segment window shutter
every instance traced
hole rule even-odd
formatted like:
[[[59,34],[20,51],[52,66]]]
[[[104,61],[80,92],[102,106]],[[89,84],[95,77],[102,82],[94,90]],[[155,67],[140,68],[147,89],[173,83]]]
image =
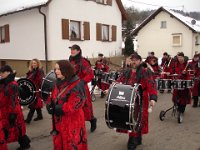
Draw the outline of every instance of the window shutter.
[[[84,40],[90,40],[90,26],[89,22],[84,22]]]
[[[102,30],[101,25],[102,24],[98,23],[96,25],[96,39],[97,41],[101,41],[102,39],[101,34],[102,36]]]
[[[112,5],[112,0],[107,0],[107,5],[113,6]]]
[[[4,26],[5,28],[5,42],[10,42],[9,28],[9,25],[8,24]]]
[[[117,31],[116,33],[117,29],[117,26],[114,26],[113,24],[112,29],[112,41],[116,41],[116,37]]]
[[[69,20],[67,19],[62,19],[62,39],[69,39]]]

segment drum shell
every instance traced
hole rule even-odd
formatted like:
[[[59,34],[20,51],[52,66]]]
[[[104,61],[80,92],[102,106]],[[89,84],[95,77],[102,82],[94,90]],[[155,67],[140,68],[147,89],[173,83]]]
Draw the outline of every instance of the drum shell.
[[[49,96],[49,94],[53,91],[56,81],[56,76],[54,72],[55,71],[51,71],[51,72],[47,74],[47,75],[43,80],[41,87],[41,96],[44,101],[46,101]]]
[[[159,78],[155,79],[156,83],[157,90],[171,90],[172,88],[172,80],[170,79],[157,79]]]
[[[112,86],[109,91],[109,94],[106,101],[106,106],[105,117],[107,126],[112,129],[113,128],[121,129],[125,130],[129,130],[133,131],[135,128],[137,123],[136,122],[137,118],[135,118],[134,105],[135,99],[138,98],[135,90],[132,86],[128,85],[119,84],[115,84],[115,86]]]

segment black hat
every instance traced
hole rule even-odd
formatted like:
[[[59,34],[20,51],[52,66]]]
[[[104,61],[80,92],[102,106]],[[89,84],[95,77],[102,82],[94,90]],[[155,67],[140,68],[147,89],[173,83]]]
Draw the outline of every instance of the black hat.
[[[98,56],[102,57],[105,56],[101,53],[99,53]]]
[[[178,52],[177,56],[180,56],[184,57],[184,53],[182,52]]]
[[[168,53],[166,52],[164,52],[163,55],[168,55]]]
[[[75,44],[69,47],[71,49],[80,51],[81,50],[80,46],[79,46]]]
[[[130,59],[137,59],[142,60],[141,56],[137,53],[133,53],[132,55],[131,53]]]
[[[0,68],[0,72],[3,72],[1,73],[6,72],[11,72],[12,74],[13,70],[12,69],[9,65],[5,65]]]

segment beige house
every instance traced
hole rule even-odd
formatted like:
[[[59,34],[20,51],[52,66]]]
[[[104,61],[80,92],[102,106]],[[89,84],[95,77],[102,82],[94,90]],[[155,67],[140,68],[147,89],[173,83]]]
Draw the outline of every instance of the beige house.
[[[162,57],[163,52],[168,52],[171,56],[175,56],[179,51],[185,52],[183,53],[190,58],[192,58],[195,53],[199,53],[200,51],[200,21],[198,21],[190,17],[184,16],[171,10],[168,10],[162,7],[161,7],[157,10],[140,24],[132,33],[135,37],[136,36],[138,44],[137,49],[138,53],[145,59],[149,51],[154,51],[156,56],[158,57]]]
[[[54,62],[61,59],[68,59],[70,55],[70,51],[68,47],[74,44],[78,44],[82,49],[84,57],[92,58],[97,57],[99,52],[104,53],[105,56],[110,57],[116,55],[120,55],[122,47],[121,45],[122,41],[122,21],[126,19],[125,9],[122,4],[121,0],[14,0],[0,0],[0,65],[9,64],[15,69],[17,70],[19,76],[24,75],[28,68],[28,61],[35,58],[42,60],[44,68],[47,72],[52,69]]]

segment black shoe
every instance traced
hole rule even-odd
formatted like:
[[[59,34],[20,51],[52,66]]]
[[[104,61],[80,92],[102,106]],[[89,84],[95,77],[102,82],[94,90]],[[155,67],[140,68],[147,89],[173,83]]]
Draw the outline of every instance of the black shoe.
[[[26,150],[30,148],[30,144],[25,147],[19,147],[15,150]]]
[[[91,127],[90,131],[93,132],[96,130],[97,124],[96,126],[97,119],[95,118],[91,120],[90,119]]]
[[[34,121],[42,120],[44,118],[42,117],[38,117],[34,118]]]
[[[161,90],[158,92],[163,93],[164,93],[164,90]]]
[[[30,124],[30,121],[26,119],[27,120],[24,120],[26,124]]]
[[[100,98],[104,98],[105,96],[104,92],[102,90]]]
[[[137,146],[138,145],[135,137],[129,137],[128,144],[127,145],[127,149],[130,150],[135,150]]]

